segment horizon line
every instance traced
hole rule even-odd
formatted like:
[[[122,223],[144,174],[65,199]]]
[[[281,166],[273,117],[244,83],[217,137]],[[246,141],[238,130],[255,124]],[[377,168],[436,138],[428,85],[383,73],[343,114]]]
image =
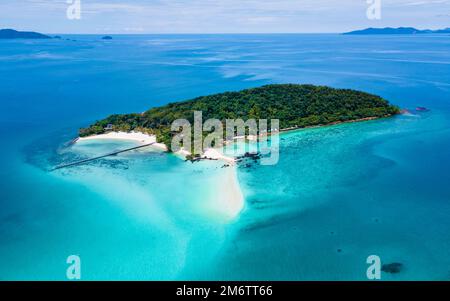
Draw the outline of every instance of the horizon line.
[[[118,33],[50,33],[42,32],[43,34],[54,35],[247,35],[251,34],[256,35],[260,34],[261,35],[267,35],[271,34],[278,35],[285,34],[283,35],[296,34],[341,34],[344,32],[250,32],[240,33],[228,32],[206,33],[185,32],[175,33]]]
[[[385,26],[383,27],[367,27],[363,28],[351,29],[347,31],[337,32],[209,32],[211,33],[205,32],[145,32],[134,31],[130,32],[110,32],[112,33],[104,32],[82,32],[72,33],[68,32],[64,33],[60,32],[48,32],[31,29],[15,29],[12,27],[6,27],[0,28],[0,30],[5,29],[12,29],[17,31],[21,31],[36,32],[45,34],[50,35],[249,35],[251,34],[256,35],[260,34],[261,35],[278,34],[276,35],[303,34],[340,34],[368,29],[383,29],[392,28],[396,29],[403,28],[414,28],[418,30],[432,30],[447,29],[448,27],[434,29],[428,28],[420,28],[413,26],[401,26],[397,27]]]

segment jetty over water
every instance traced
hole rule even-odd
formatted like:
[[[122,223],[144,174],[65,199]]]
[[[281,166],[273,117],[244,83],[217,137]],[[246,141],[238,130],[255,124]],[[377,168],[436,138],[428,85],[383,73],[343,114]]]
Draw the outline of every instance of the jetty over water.
[[[81,160],[74,162],[59,165],[52,169],[51,171],[53,171],[61,169],[79,165],[87,163],[96,160],[111,156],[114,156],[118,154],[138,149],[150,146],[156,143],[156,142],[146,144],[137,146],[134,147],[121,150],[110,153],[95,157]]]

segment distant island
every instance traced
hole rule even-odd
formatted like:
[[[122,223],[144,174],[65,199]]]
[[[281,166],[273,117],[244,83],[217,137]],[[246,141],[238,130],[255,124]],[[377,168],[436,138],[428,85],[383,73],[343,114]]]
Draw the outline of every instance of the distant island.
[[[40,33],[34,32],[30,32],[18,31],[11,29],[0,29],[0,39],[51,39],[51,37]]]
[[[370,28],[343,33],[345,35],[390,35],[401,34],[405,35],[420,34],[450,34],[450,28],[443,29],[437,30],[431,30],[427,29],[425,30],[421,30],[411,27],[405,27],[393,28],[387,27],[385,28]]]
[[[164,106],[153,108],[143,113],[112,115],[89,126],[79,130],[79,136],[84,137],[103,134],[110,132],[139,132],[156,136],[157,141],[164,144],[170,148],[172,138],[176,133],[171,132],[171,123],[177,119],[185,119],[193,123],[194,111],[202,111],[204,120],[211,118],[220,119],[224,124],[226,119],[279,119],[280,123],[280,130],[294,129],[362,120],[366,120],[392,116],[400,112],[399,108],[391,105],[381,97],[363,92],[347,89],[336,89],[324,86],[288,84],[274,84],[245,90],[237,92],[228,92],[200,97],[190,100],[168,104]]]

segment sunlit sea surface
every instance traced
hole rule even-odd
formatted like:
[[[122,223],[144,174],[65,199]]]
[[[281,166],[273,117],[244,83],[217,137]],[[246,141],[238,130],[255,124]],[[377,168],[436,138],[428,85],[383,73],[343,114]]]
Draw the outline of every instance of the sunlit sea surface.
[[[379,255],[383,264],[402,263],[403,269],[397,274],[382,272],[383,280],[450,280],[450,36],[230,35],[149,35],[145,36],[114,36],[113,41],[104,41],[98,36],[63,36],[62,40],[0,41],[0,280],[65,280],[68,255],[80,255],[83,280],[365,280],[368,255]],[[135,145],[131,142],[93,141],[70,145],[79,128],[113,113],[141,112],[151,107],[213,93],[254,87],[270,83],[305,83],[357,89],[380,95],[400,107],[409,109],[411,114],[388,119],[291,132],[281,136],[280,161],[275,167],[251,163],[238,166],[238,177],[245,200],[244,210],[235,219],[224,215],[222,203],[218,201],[216,188],[221,183],[224,170],[220,162],[187,163],[174,156],[147,149],[122,154],[75,167],[50,172],[55,165]],[[419,106],[429,108],[427,112],[414,110]]]

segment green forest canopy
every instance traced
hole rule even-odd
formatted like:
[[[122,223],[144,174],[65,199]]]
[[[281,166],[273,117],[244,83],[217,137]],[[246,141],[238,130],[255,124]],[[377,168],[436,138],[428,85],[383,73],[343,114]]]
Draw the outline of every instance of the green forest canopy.
[[[80,129],[79,133],[81,137],[104,133],[108,131],[107,126],[112,125],[112,131],[130,131],[134,130],[156,135],[158,142],[164,143],[170,147],[170,142],[174,134],[170,130],[172,122],[177,119],[186,119],[192,123],[194,118],[194,111],[202,111],[204,121],[211,118],[220,119],[224,124],[226,119],[240,119],[246,120],[251,118],[258,119],[279,119],[281,129],[295,127],[299,128],[308,126],[323,125],[372,117],[376,118],[387,117],[399,113],[399,108],[391,105],[381,97],[363,92],[347,89],[336,89],[324,86],[287,84],[275,84],[234,92],[228,92],[194,98],[186,101],[171,103],[160,107],[156,107],[140,114],[115,114],[97,122],[87,128]]]

